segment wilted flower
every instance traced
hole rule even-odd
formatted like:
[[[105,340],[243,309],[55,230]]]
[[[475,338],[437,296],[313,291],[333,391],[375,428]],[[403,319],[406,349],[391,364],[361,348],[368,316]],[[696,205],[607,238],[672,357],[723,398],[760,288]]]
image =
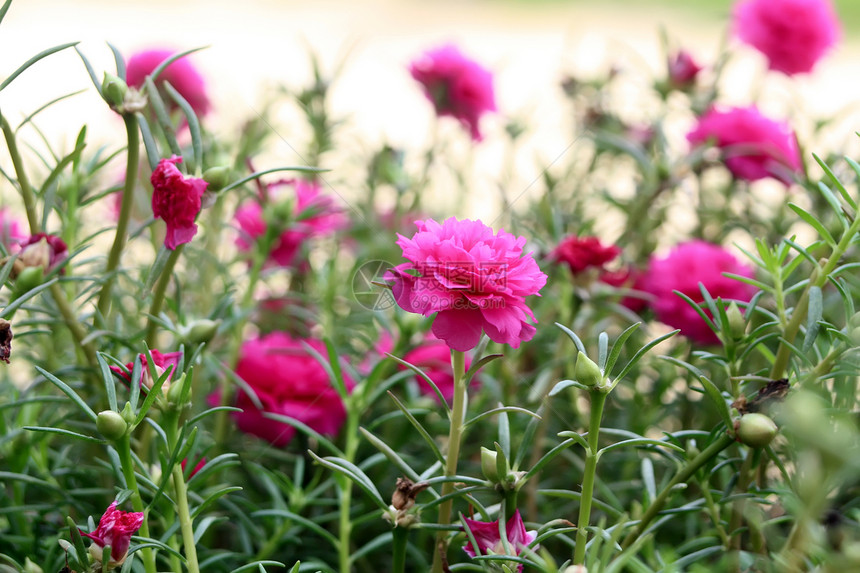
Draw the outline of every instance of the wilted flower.
[[[449,346],[443,341],[429,335],[420,345],[406,353],[403,360],[418,367],[431,379],[441,392],[446,401],[450,402],[454,395],[454,380]],[[421,393],[438,397],[438,396],[429,383],[420,376],[415,376]],[[467,356],[465,360],[465,369],[471,368],[471,359]]]
[[[786,123],[771,119],[761,114],[755,106],[743,108],[711,109],[700,118],[697,125],[686,137],[693,144],[703,144],[710,142],[720,148],[727,168],[738,178],[753,181],[768,177],[772,177],[788,185],[802,169],[802,165],[795,133]]]
[[[741,263],[730,253],[720,246],[696,239],[679,245],[666,256],[652,258],[647,272],[642,281],[641,287],[655,297],[651,304],[658,320],[672,327],[681,329],[681,333],[699,343],[708,344],[718,342],[718,338],[701,317],[685,300],[672,292],[676,290],[686,295],[699,304],[704,300],[699,287],[701,282],[713,299],[721,298],[725,305],[732,300],[748,302],[756,290],[753,286],[735,279],[727,277],[722,273],[729,273],[746,277],[753,277],[753,269]]]
[[[174,155],[170,158],[161,160],[151,176],[153,188],[152,205],[153,215],[166,221],[167,230],[164,245],[172,251],[179,245],[190,242],[197,232],[197,226],[194,221],[201,208],[201,199],[207,188],[207,183],[201,179],[184,176],[175,165],[182,162],[182,158]]]
[[[431,219],[416,222],[418,230],[411,239],[398,234],[397,244],[403,249],[403,256],[411,262],[392,268],[386,278],[393,280],[392,291],[397,304],[405,310],[427,316],[437,312],[432,328],[433,334],[447,343],[450,348],[459,351],[468,351],[478,344],[483,330],[493,341],[518,347],[521,342],[530,340],[535,334],[534,315],[525,302],[525,297],[538,294],[546,282],[546,275],[539,269],[530,252],[522,255],[526,239],[501,230],[496,234],[480,221],[458,220],[452,217],[441,224]],[[419,275],[404,272],[411,269]]]
[[[614,259],[621,253],[621,249],[614,245],[604,246],[597,237],[590,236],[585,237],[568,236],[552,252],[550,256],[553,260],[569,265],[572,275],[578,275],[589,269],[603,269],[604,265]]]
[[[297,179],[279,181],[268,186],[267,193],[271,197],[278,188],[286,186],[294,189],[295,197],[290,210],[291,219],[283,222],[284,227],[270,248],[267,266],[277,265],[284,267],[294,266],[300,248],[304,241],[311,237],[328,234],[347,225],[347,218],[336,206],[332,197],[323,194],[319,185],[314,182]],[[259,201],[253,200],[242,205],[235,214],[235,220],[241,231],[235,242],[241,251],[250,250],[258,239],[266,234],[269,224],[264,216],[264,208]]]
[[[167,82],[187,101],[198,116],[206,115],[210,109],[210,104],[205,87],[205,82],[202,76],[192,64],[186,55],[169,64],[160,74],[156,80],[156,85]],[[139,88],[143,85],[145,77],[153,72],[158,65],[174,55],[175,51],[163,49],[154,49],[139,52],[131,56],[126,65],[126,83],[131,87]]]
[[[668,58],[667,62],[668,70],[668,78],[670,86],[675,89],[684,89],[689,87],[695,83],[696,78],[702,67],[698,65],[689,52],[685,50],[681,50]]]
[[[253,390],[263,407],[262,412],[245,393],[239,391],[235,405],[244,411],[233,414],[240,430],[264,439],[277,446],[286,446],[296,431],[292,426],[264,417],[265,411],[296,419],[323,435],[336,435],[345,419],[346,414],[343,403],[326,370],[304,345],[307,344],[325,358],[329,355],[323,342],[313,339],[297,340],[282,332],[273,332],[262,337],[249,339],[242,346],[235,373]],[[350,389],[353,384],[352,380],[345,376],[345,382]]]
[[[754,47],[767,57],[770,69],[790,75],[811,72],[817,62],[838,41],[841,32],[838,19],[830,0],[741,0],[735,6],[733,12],[733,32],[741,41]]]
[[[117,502],[113,501],[100,519],[97,529],[93,533],[79,532],[92,540],[91,552],[96,559],[101,560],[101,551],[92,551],[93,546],[101,549],[109,545],[111,549],[111,565],[116,566],[120,564],[125,560],[128,550],[131,536],[142,526],[144,519],[144,512],[124,512],[116,509]]]
[[[22,241],[18,253],[18,257],[14,265],[14,273],[19,273],[26,268],[38,268],[48,272],[67,258],[68,254],[68,247],[60,236],[43,233],[37,233]]]
[[[499,520],[491,522],[483,522],[465,518],[464,520],[476,543],[477,548],[469,541],[463,549],[471,558],[480,555],[512,555],[516,556],[537,537],[537,531],[527,531],[518,510],[516,510],[506,524],[505,530],[507,539],[507,547],[501,537]],[[522,571],[522,563],[518,567],[518,571]]]
[[[441,116],[452,116],[457,119],[469,129],[473,140],[480,141],[482,137],[479,128],[480,117],[487,112],[496,111],[492,72],[468,58],[455,46],[449,44],[426,52],[410,64],[410,72],[413,78],[422,84],[426,95],[434,105],[437,114]]]
[[[162,391],[165,395],[170,386],[171,380],[181,359],[182,355],[180,351],[167,353],[163,353],[155,349],[149,350],[153,360],[156,379],[161,377],[164,372],[169,372],[168,377],[162,386]],[[152,388],[155,381],[151,375],[148,366],[148,362],[145,354],[141,353],[139,357],[141,365],[140,385],[142,389],[148,390]],[[129,384],[131,383],[131,375],[135,362],[131,362],[126,365],[125,369],[115,366],[109,367],[112,371],[122,378]]]

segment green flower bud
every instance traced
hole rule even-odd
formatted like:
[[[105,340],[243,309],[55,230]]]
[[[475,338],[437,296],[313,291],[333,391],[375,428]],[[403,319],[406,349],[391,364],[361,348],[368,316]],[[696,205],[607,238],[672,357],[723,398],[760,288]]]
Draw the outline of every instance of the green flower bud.
[[[500,479],[497,467],[497,452],[489,449],[485,447],[481,447],[481,467],[484,477],[489,481],[493,483],[499,483]]]
[[[747,325],[743,315],[735,301],[732,301],[726,309],[726,313],[728,321],[728,331],[733,339],[741,339],[746,335]]]
[[[762,448],[768,445],[777,434],[778,428],[772,419],[763,414],[757,413],[751,413],[743,415],[738,423],[737,437],[743,443],[754,448]]]
[[[23,571],[25,573],[43,573],[43,569],[39,566],[31,561],[28,556],[25,560]]]
[[[186,377],[184,373],[178,378],[172,381],[171,381],[169,389],[167,391],[167,399],[169,403],[180,407],[186,405],[181,403],[183,389],[186,383]],[[191,394],[189,391],[187,399],[190,401]]]
[[[122,415],[112,410],[105,410],[98,414],[96,422],[96,427],[101,434],[110,440],[117,440],[123,437],[126,433],[128,429],[128,424]]]
[[[123,106],[126,95],[128,91],[128,85],[122,79],[115,75],[105,72],[101,90],[102,96],[112,109],[117,110]]]
[[[202,179],[208,183],[207,191],[218,192],[232,182],[231,179],[231,171],[229,167],[225,166],[214,166],[203,172]]]
[[[44,271],[42,267],[33,266],[35,267],[27,267],[22,269],[15,278],[14,287],[15,294],[18,296],[22,295],[39,286],[44,282]]]
[[[122,410],[120,414],[125,422],[130,425],[134,423],[136,419],[136,415],[133,410],[130,403],[126,401],[126,403]]]
[[[601,385],[603,381],[603,375],[595,362],[588,358],[581,350],[578,354],[574,371],[574,377],[576,381],[586,386],[592,387]]]
[[[185,336],[186,341],[193,344],[201,344],[210,342],[214,337],[221,322],[208,319],[200,319],[191,324]]]

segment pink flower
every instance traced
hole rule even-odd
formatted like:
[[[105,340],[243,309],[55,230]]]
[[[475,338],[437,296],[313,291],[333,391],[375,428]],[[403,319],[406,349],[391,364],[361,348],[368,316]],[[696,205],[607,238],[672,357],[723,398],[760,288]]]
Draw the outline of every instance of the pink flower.
[[[167,227],[165,246],[172,251],[179,245],[190,242],[196,234],[197,226],[194,221],[202,206],[201,199],[208,186],[207,182],[202,179],[184,176],[175,165],[182,162],[182,158],[174,155],[170,158],[161,160],[151,176],[153,188],[152,205],[153,215],[164,220]]]
[[[124,561],[128,551],[131,536],[142,526],[144,519],[144,512],[124,512],[116,509],[117,504],[115,500],[107,509],[100,520],[97,528],[93,533],[79,532],[92,540],[95,546],[102,548],[109,545],[111,549],[111,564],[118,565]]]
[[[195,476],[205,465],[207,461],[205,457],[200,459],[196,465],[192,469],[190,473],[187,478],[189,480]],[[185,473],[188,461],[187,457],[181,461],[181,468]]]
[[[811,72],[818,60],[833,47],[841,35],[839,21],[830,0],[741,0],[735,4],[733,12],[733,32],[741,41],[754,47],[767,57],[770,69],[790,75]]]
[[[3,207],[0,210],[0,244],[6,247],[7,251],[15,250],[23,240],[27,238],[27,234],[22,228],[21,224],[10,212],[9,208]]]
[[[166,81],[187,101],[198,116],[206,115],[210,109],[210,103],[206,92],[204,79],[191,63],[188,57],[184,56],[175,61],[162,71],[156,81],[156,86]],[[157,66],[175,54],[175,50],[156,49],[139,52],[130,57],[126,65],[126,82],[130,87],[140,88],[143,84],[146,76],[151,74]]]
[[[591,268],[602,269],[605,264],[613,260],[621,253],[621,249],[614,245],[604,246],[596,236],[583,237],[569,236],[562,241],[551,253],[551,258],[560,263],[568,264],[573,275],[578,275]]]
[[[614,271],[604,271],[598,276],[598,281],[616,288],[623,288],[638,291],[643,291],[642,286],[643,274],[637,268],[628,266]],[[637,314],[646,308],[647,304],[645,299],[637,296],[624,296],[619,303]]]
[[[432,328],[433,334],[447,343],[450,348],[459,351],[468,351],[478,344],[483,329],[491,340],[517,348],[521,342],[530,340],[535,334],[534,315],[525,302],[525,297],[538,294],[547,278],[529,253],[523,256],[525,237],[517,237],[502,230],[497,233],[479,221],[461,220],[451,217],[441,224],[431,219],[416,222],[418,230],[411,239],[400,235],[397,242],[417,276],[403,272],[411,267],[408,263],[391,269],[387,278],[393,280],[392,291],[397,304],[405,310],[426,316],[437,313]]]
[[[501,537],[499,520],[491,522],[484,522],[463,518],[478,547],[474,547],[470,540],[463,549],[471,558],[480,555],[512,555],[517,556],[521,554],[522,550],[535,540],[537,536],[537,531],[526,531],[525,526],[518,510],[516,510],[506,524],[505,530],[507,539],[507,548]],[[521,572],[523,568],[521,563],[517,570]]]
[[[671,87],[675,89],[684,89],[692,86],[695,82],[697,76],[702,69],[695,61],[692,57],[690,53],[685,50],[680,50],[668,59],[668,78]]]
[[[693,144],[703,144],[711,141],[721,150],[726,166],[736,178],[753,181],[772,176],[788,186],[802,169],[802,164],[795,134],[787,124],[763,116],[755,106],[743,108],[711,109],[700,118],[697,125],[686,137]]]
[[[454,395],[454,381],[450,349],[445,342],[429,335],[419,346],[406,353],[403,360],[417,366],[431,379],[441,392],[446,401],[450,402]],[[419,376],[415,376],[420,390],[424,395],[438,396],[428,382]],[[466,371],[471,365],[471,359],[467,356],[465,362]],[[405,365],[400,368],[405,369]]]
[[[433,104],[439,116],[451,116],[457,119],[469,129],[473,140],[480,141],[482,137],[479,128],[480,117],[487,112],[496,111],[492,72],[468,58],[455,45],[447,45],[428,51],[410,64],[410,72],[413,78],[422,84],[426,95]]]
[[[667,256],[652,258],[646,274],[642,280],[642,288],[653,295],[654,299],[651,304],[657,319],[674,328],[679,328],[683,334],[696,342],[705,344],[718,343],[718,338],[694,309],[672,291],[677,290],[699,304],[704,300],[698,284],[702,283],[713,299],[720,298],[725,303],[731,300],[748,302],[756,291],[754,287],[733,278],[725,277],[723,272],[751,278],[755,274],[752,268],[738,261],[735,257],[720,246],[697,240],[677,245]]]
[[[233,414],[240,430],[264,439],[277,446],[286,446],[296,431],[292,426],[264,417],[265,411],[296,419],[322,434],[332,436],[337,434],[345,419],[346,413],[340,397],[324,368],[302,343],[304,342],[326,358],[327,352],[324,343],[314,339],[297,340],[282,332],[273,332],[267,335],[246,341],[242,346],[235,373],[250,386],[263,406],[262,412],[244,392],[238,392],[236,404],[244,412]],[[346,377],[347,388],[351,388],[354,382]]]
[[[65,260],[68,255],[68,247],[60,236],[43,233],[36,233],[20,243],[20,249],[17,262],[21,263],[21,267],[40,267],[47,272]]]
[[[166,394],[182,356],[182,352],[163,353],[153,348],[150,352],[154,363],[156,376],[159,379],[165,372],[169,371],[169,376],[162,386],[162,393]],[[151,375],[148,366],[146,354],[142,353],[139,355],[141,366],[141,373],[139,382],[142,389],[151,390],[155,381]],[[134,362],[129,362],[124,369],[113,365],[109,369],[125,380],[126,383],[131,384],[131,375],[134,366]]]
[[[297,179],[279,181],[269,185],[265,195],[269,196],[279,187],[291,187],[295,192],[295,199],[291,218],[272,245],[269,253],[268,266],[275,265],[285,267],[295,266],[301,245],[310,237],[328,234],[346,226],[347,220],[343,213],[336,207],[333,198],[323,194],[319,185],[314,182]],[[240,250],[245,251],[252,249],[257,240],[266,234],[268,226],[264,216],[264,209],[259,201],[250,201],[241,206],[235,214],[235,221],[241,230],[236,242]]]

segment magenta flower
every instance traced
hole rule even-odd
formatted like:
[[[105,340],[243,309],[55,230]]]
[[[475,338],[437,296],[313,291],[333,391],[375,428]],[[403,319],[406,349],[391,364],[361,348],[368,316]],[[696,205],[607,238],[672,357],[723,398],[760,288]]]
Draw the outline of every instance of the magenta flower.
[[[621,249],[614,245],[604,246],[597,237],[590,236],[585,237],[568,236],[551,253],[551,258],[557,262],[567,264],[573,275],[578,275],[590,269],[602,270],[605,264],[612,261],[621,253]]]
[[[187,479],[189,480],[195,476],[207,463],[207,459],[205,457],[200,459],[196,465],[192,469],[189,474]],[[187,467],[188,462],[188,458],[182,459],[181,466],[184,473]]]
[[[319,185],[314,182],[297,179],[279,181],[267,186],[266,195],[271,196],[279,187],[290,187],[295,191],[295,198],[292,219],[271,246],[267,266],[291,267],[296,265],[299,251],[303,243],[311,237],[326,235],[346,226],[347,219],[341,210],[337,208],[332,197],[323,194]],[[260,238],[266,234],[268,226],[264,216],[264,208],[258,200],[247,202],[236,211],[235,220],[240,230],[236,243],[240,250],[249,251]]]
[[[93,533],[79,532],[84,536],[92,540],[94,545],[103,549],[108,544],[111,548],[111,564],[118,566],[125,560],[130,543],[130,538],[142,526],[144,519],[144,512],[124,512],[116,509],[117,504],[115,500],[106,510],[99,522],[97,529]]]
[[[410,239],[398,234],[397,244],[402,248],[403,256],[411,262],[391,269],[387,278],[393,280],[392,291],[397,304],[404,310],[426,316],[437,313],[432,328],[433,334],[447,343],[455,351],[468,351],[477,345],[483,331],[494,341],[517,348],[522,341],[527,341],[534,337],[536,318],[525,302],[525,297],[538,294],[547,279],[529,252],[523,256],[525,237],[517,237],[502,230],[497,233],[479,221],[461,220],[451,217],[441,224],[431,219],[416,222],[419,231]],[[411,268],[418,275],[403,272]]]
[[[696,342],[704,344],[718,343],[719,339],[695,310],[673,291],[677,290],[698,303],[704,301],[698,283],[703,284],[712,298],[721,298],[725,304],[732,300],[748,302],[756,291],[754,287],[737,279],[726,277],[724,272],[751,278],[755,274],[752,268],[740,262],[730,253],[717,245],[698,240],[677,245],[667,256],[652,258],[648,269],[641,282],[641,289],[653,295],[654,299],[651,304],[657,319],[674,328],[679,328],[684,335]]]
[[[166,221],[167,230],[164,245],[172,251],[179,245],[190,242],[197,232],[197,226],[194,221],[202,206],[201,199],[208,186],[207,182],[202,179],[184,176],[175,165],[182,162],[182,158],[174,155],[170,158],[161,160],[151,176],[153,188],[152,205],[153,215]]]
[[[205,116],[211,108],[205,87],[205,82],[202,76],[192,64],[186,55],[173,62],[163,70],[156,80],[156,86],[166,81],[187,101],[198,116]],[[129,58],[126,65],[126,82],[130,87],[140,88],[143,84],[146,76],[151,74],[157,66],[175,54],[175,51],[163,49],[154,49],[136,53]]]
[[[27,234],[23,229],[21,224],[10,212],[9,208],[3,207],[0,210],[0,243],[9,251],[14,250],[27,238]]]
[[[68,255],[68,247],[60,236],[43,233],[37,233],[20,242],[20,248],[17,261],[21,267],[41,267],[46,273],[65,260]]]
[[[811,72],[815,65],[837,42],[841,34],[839,21],[830,0],[741,0],[735,4],[733,11],[733,32],[741,41],[754,47],[767,57],[770,69],[790,75]]]
[[[283,332],[273,332],[262,337],[249,339],[242,345],[235,373],[253,390],[263,407],[262,411],[257,408],[252,400],[243,392],[238,393],[235,405],[244,411],[233,415],[240,430],[266,440],[274,445],[282,447],[288,444],[296,431],[292,426],[264,417],[265,411],[297,419],[321,434],[332,436],[337,434],[345,419],[346,413],[341,399],[325,369],[303,344],[303,342],[327,358],[327,350],[322,342],[312,339],[298,340]],[[345,382],[350,389],[355,383],[346,376]]]
[[[162,386],[162,393],[166,394],[180,361],[182,356],[182,352],[178,352],[163,353],[153,348],[150,352],[153,360],[156,379],[160,378],[164,373],[169,371],[169,375]],[[145,352],[139,355],[141,366],[141,373],[139,382],[142,389],[148,390],[152,389],[155,381],[151,375],[148,367],[148,363]],[[109,369],[125,380],[126,383],[131,384],[131,374],[134,366],[134,362],[129,362],[124,369],[117,366],[111,366]]]
[[[668,66],[668,77],[670,86],[675,89],[684,89],[692,86],[695,82],[697,76],[702,69],[693,58],[690,53],[685,50],[681,50],[668,58],[667,64]]]
[[[483,522],[465,518],[466,525],[477,543],[477,547],[472,546],[471,539],[463,549],[471,558],[480,555],[520,555],[523,549],[533,542],[537,536],[537,531],[527,531],[518,510],[516,510],[511,518],[507,521],[505,529],[507,540],[507,548],[501,537],[499,520],[491,522]],[[521,572],[523,568],[521,563],[517,570]]]
[[[413,78],[422,84],[426,95],[433,104],[438,115],[443,116],[451,116],[457,119],[469,130],[473,140],[479,141],[483,138],[478,127],[482,114],[496,110],[492,73],[476,62],[468,58],[455,46],[450,44],[428,51],[410,64],[410,72]]]
[[[697,125],[686,137],[693,145],[711,142],[720,149],[726,166],[736,178],[751,181],[771,177],[789,185],[803,168],[795,133],[786,123],[771,119],[761,114],[755,106],[743,108],[711,109],[700,118]]]
[[[451,362],[450,349],[444,341],[437,339],[431,335],[426,338],[420,345],[406,353],[403,360],[417,366],[431,379],[441,392],[445,400],[450,403],[454,395],[454,380]],[[435,396],[438,400],[438,396],[429,383],[420,376],[415,376],[422,394]],[[471,367],[471,359],[466,355],[465,362],[466,371]],[[405,365],[400,368],[405,369]]]

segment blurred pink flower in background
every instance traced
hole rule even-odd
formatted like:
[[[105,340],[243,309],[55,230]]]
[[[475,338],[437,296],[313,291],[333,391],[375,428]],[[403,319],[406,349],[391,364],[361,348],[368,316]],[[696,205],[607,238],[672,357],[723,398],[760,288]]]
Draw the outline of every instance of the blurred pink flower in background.
[[[398,244],[411,264],[406,263],[390,270],[386,278],[393,280],[392,291],[397,304],[406,311],[428,316],[437,312],[432,328],[433,334],[447,343],[450,348],[459,351],[468,351],[478,344],[483,329],[491,340],[517,348],[521,342],[530,340],[534,335],[536,318],[525,302],[525,297],[538,294],[548,277],[541,271],[530,253],[522,255],[526,240],[501,230],[497,233],[480,221],[461,220],[451,217],[441,224],[431,219],[416,222],[418,230],[411,239],[399,234]],[[406,270],[416,270],[420,275],[408,274]]]
[[[751,278],[755,275],[753,269],[739,261],[721,246],[699,240],[695,240],[678,245],[664,257],[653,257],[641,285],[642,289],[653,295],[652,307],[658,320],[674,328],[679,328],[682,334],[696,342],[704,344],[718,343],[719,339],[697,312],[683,299],[672,292],[676,290],[686,295],[699,304],[704,300],[699,287],[701,282],[713,299],[721,298],[725,304],[732,300],[749,302],[756,290],[752,285],[722,275],[728,273]]]
[[[501,538],[499,520],[491,522],[484,522],[463,518],[478,547],[474,547],[470,541],[462,548],[471,557],[490,554],[497,555],[510,555],[512,550],[514,556],[520,555],[523,549],[535,540],[537,536],[537,531],[527,531],[519,511],[517,509],[506,524],[505,530],[508,544],[511,550],[508,550]],[[519,564],[517,569],[518,573],[523,570],[523,565]]]
[[[57,235],[42,233],[37,233],[21,241],[17,262],[22,267],[39,267],[48,272],[67,258],[68,254],[68,247],[64,240]]]
[[[314,339],[295,339],[283,332],[273,332],[264,336],[249,339],[242,345],[235,373],[253,390],[263,407],[262,411],[257,408],[252,400],[242,391],[237,392],[235,405],[244,411],[233,415],[240,430],[268,441],[274,445],[282,447],[288,445],[296,430],[290,425],[264,417],[265,412],[291,417],[305,424],[319,433],[330,436],[337,434],[346,417],[344,405],[326,370],[302,343],[307,344],[325,358],[329,356],[324,343]],[[345,375],[345,382],[350,389],[355,383]]]
[[[156,349],[151,349],[150,354],[153,360],[156,377],[160,378],[163,373],[169,371],[168,379],[164,383],[161,390],[163,394],[166,394],[171,382],[176,369],[182,357],[182,351],[163,353]],[[139,354],[141,366],[140,380],[139,382],[142,388],[148,390],[152,388],[155,381],[151,375],[148,366],[148,362],[145,353]],[[111,366],[110,370],[117,374],[127,382],[125,383],[131,383],[131,375],[134,366],[134,362],[130,362],[126,364],[125,369],[117,366]]]
[[[755,106],[747,107],[713,108],[700,117],[695,128],[686,137],[694,145],[712,143],[721,149],[723,161],[736,178],[751,181],[772,177],[789,186],[803,167],[795,134],[788,124],[766,117]]]
[[[733,11],[733,32],[741,41],[754,47],[767,57],[770,69],[790,75],[811,72],[815,65],[834,45],[841,36],[839,21],[830,0],[741,0],[735,4]]]
[[[643,291],[642,287],[643,273],[635,267],[631,266],[627,266],[616,270],[610,271],[604,271],[598,276],[598,281],[616,288],[620,288],[629,289],[635,291]],[[647,302],[644,297],[636,296],[624,296],[619,303],[637,314],[646,308]]]
[[[591,236],[582,237],[570,236],[562,240],[549,256],[557,262],[569,265],[572,275],[578,275],[590,269],[602,270],[605,264],[613,260],[621,253],[621,249],[614,245],[604,246],[597,237]]]
[[[422,343],[408,352],[402,359],[418,367],[436,384],[446,401],[450,402],[454,395],[454,381],[450,349],[445,342],[429,334]],[[426,395],[438,396],[428,382],[419,376],[415,376],[420,392]],[[466,371],[471,367],[471,357],[465,356],[465,363]],[[399,368],[406,369],[405,365]]]
[[[211,106],[206,91],[205,82],[202,76],[193,65],[187,55],[173,62],[163,70],[156,80],[156,86],[166,81],[178,91],[188,102],[198,116],[205,116],[209,111]],[[178,52],[172,50],[164,49],[153,49],[136,53],[129,58],[126,64],[126,83],[132,87],[139,88],[143,85],[145,77],[150,74],[157,66]]]
[[[283,223],[287,226],[274,242],[269,253],[268,266],[292,267],[297,264],[297,256],[302,243],[311,237],[325,235],[347,226],[349,218],[336,206],[333,197],[323,194],[318,183],[299,179],[289,179],[267,185],[267,193],[269,201],[284,200],[276,196],[276,191],[283,187],[291,188],[295,192],[291,220]],[[235,219],[240,231],[236,244],[241,251],[251,250],[258,239],[265,235],[268,228],[264,215],[264,208],[257,199],[243,203],[236,212]]]
[[[3,207],[0,210],[0,243],[8,250],[16,250],[22,241],[27,238],[27,234],[24,229],[22,223],[12,214],[10,209]]]
[[[693,58],[691,54],[685,50],[680,50],[673,55],[669,56],[667,63],[668,69],[668,78],[670,86],[675,89],[684,89],[693,85],[698,75],[702,68]]]
[[[110,556],[112,565],[117,566],[124,561],[128,552],[131,536],[139,530],[146,516],[143,512],[125,512],[115,509],[118,503],[114,500],[106,510],[100,519],[97,529],[90,533],[79,531],[82,535],[92,540],[94,545],[100,548],[111,546]]]
[[[202,179],[184,176],[175,165],[182,162],[182,158],[174,155],[170,158],[161,160],[151,176],[151,182],[153,186],[152,205],[153,216],[164,219],[167,229],[164,245],[172,251],[179,245],[190,242],[196,234],[197,226],[194,221],[202,206],[201,199],[208,186],[207,182]]]
[[[481,65],[465,56],[458,47],[448,44],[428,51],[412,62],[409,69],[412,77],[422,85],[426,95],[433,104],[438,115],[443,116],[451,116],[462,122],[469,130],[473,140],[480,141],[482,137],[479,127],[480,118],[484,113],[496,111],[492,72]]]

